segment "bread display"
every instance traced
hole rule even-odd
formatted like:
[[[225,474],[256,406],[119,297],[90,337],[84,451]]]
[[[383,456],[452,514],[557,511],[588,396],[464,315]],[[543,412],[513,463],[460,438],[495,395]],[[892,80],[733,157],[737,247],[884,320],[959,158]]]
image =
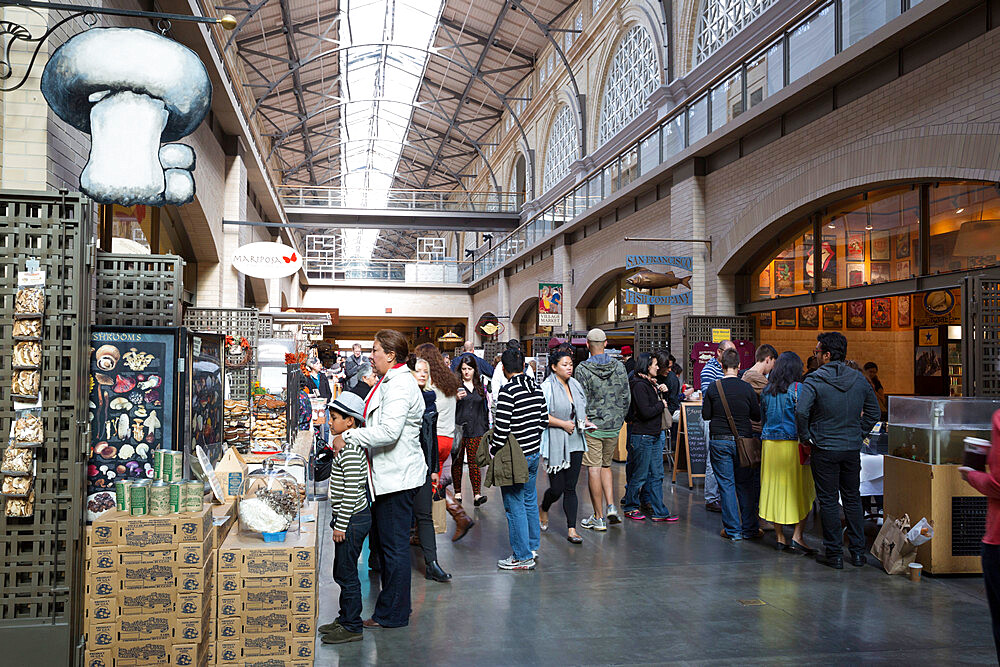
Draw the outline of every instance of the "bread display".
[[[24,341],[15,344],[13,354],[13,364],[15,368],[38,368],[41,361],[41,343],[32,341]]]
[[[15,339],[40,339],[42,336],[42,323],[40,319],[22,319],[15,320],[12,334]]]
[[[32,449],[10,446],[5,449],[0,467],[0,471],[9,475],[29,475],[32,471],[32,465],[34,458]]]
[[[15,315],[42,315],[44,306],[44,290],[40,287],[21,287],[18,291],[15,300]]]

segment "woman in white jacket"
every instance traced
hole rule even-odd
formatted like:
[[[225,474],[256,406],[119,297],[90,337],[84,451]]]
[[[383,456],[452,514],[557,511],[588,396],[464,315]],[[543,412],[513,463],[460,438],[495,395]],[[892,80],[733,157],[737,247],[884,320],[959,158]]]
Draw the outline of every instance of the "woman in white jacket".
[[[350,430],[334,439],[333,446],[338,453],[347,441],[367,450],[370,464],[370,493],[374,497],[372,534],[376,541],[380,564],[381,590],[371,619],[363,621],[366,628],[407,626],[410,610],[410,574],[409,534],[412,521],[414,496],[427,477],[427,465],[418,439],[425,404],[418,385],[405,364],[409,349],[406,339],[399,331],[384,329],[375,335],[371,361],[379,380],[366,399],[364,427]]]

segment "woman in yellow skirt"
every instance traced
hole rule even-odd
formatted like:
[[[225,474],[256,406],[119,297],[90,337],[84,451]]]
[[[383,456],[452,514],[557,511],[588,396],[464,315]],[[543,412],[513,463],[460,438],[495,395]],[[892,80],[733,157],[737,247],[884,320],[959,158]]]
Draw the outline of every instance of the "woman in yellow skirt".
[[[804,543],[803,533],[804,523],[815,498],[815,489],[810,466],[800,464],[795,408],[802,372],[802,361],[794,352],[784,352],[779,357],[761,394],[762,434],[763,448],[761,474],[760,516],[774,524],[778,550],[813,555],[817,552]],[[783,530],[784,525],[795,526],[790,545]]]

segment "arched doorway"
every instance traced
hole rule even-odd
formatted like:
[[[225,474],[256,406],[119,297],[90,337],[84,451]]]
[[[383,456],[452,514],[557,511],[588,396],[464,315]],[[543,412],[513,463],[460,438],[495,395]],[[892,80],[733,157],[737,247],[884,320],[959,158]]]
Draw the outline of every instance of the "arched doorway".
[[[524,205],[525,201],[526,185],[526,161],[524,155],[519,154],[515,162],[514,177],[514,187],[517,207],[519,208]]]

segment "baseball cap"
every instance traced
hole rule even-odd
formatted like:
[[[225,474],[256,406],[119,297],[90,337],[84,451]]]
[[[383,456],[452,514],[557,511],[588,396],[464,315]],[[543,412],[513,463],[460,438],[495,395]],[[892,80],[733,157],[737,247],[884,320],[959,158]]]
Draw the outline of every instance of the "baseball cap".
[[[605,333],[602,329],[598,328],[594,328],[589,331],[586,338],[588,342],[607,342],[607,337]]]
[[[633,354],[632,353],[632,349],[630,345],[623,345],[621,349],[621,353],[627,355]]]
[[[329,403],[329,409],[342,415],[352,417],[361,424],[365,423],[364,412],[364,401],[358,394],[351,392],[343,392],[339,397]]]

